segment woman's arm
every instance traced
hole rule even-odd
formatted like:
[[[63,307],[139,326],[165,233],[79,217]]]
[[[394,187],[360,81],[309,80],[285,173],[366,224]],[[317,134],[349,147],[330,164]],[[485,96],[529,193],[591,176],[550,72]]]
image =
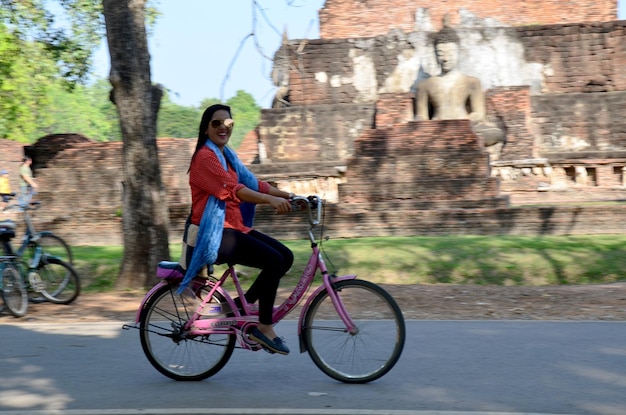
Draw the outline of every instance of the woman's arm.
[[[258,192],[246,187],[239,189],[236,193],[238,198],[243,201],[258,204],[268,204],[272,207],[279,213],[288,213],[291,209],[291,203],[289,200],[290,194],[274,187],[270,186],[269,193],[264,193]]]
[[[290,199],[294,197],[293,193],[286,192],[279,189],[270,185],[269,188],[269,194],[273,196],[279,197],[285,199]]]

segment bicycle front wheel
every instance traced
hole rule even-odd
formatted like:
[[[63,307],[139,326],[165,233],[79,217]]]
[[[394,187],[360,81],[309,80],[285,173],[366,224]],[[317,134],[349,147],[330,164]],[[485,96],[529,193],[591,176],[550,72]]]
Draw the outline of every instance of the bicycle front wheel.
[[[56,257],[50,257],[44,255],[39,266],[36,271],[30,270],[28,275],[31,290],[40,293],[44,298],[53,303],[60,304],[68,304],[74,301],[78,297],[81,287],[79,275],[72,266]],[[30,298],[34,302],[39,302],[41,297]]]
[[[3,264],[1,276],[2,278],[2,296],[5,306],[14,317],[21,317],[25,315],[28,307],[28,295],[19,270],[11,264]]]
[[[349,332],[339,317],[327,291],[320,292],[313,300],[305,315],[303,322],[302,334],[305,345],[313,361],[319,369],[332,378],[347,383],[366,383],[378,379],[390,371],[397,362],[403,349],[406,335],[405,323],[400,308],[392,297],[378,285],[364,280],[345,280],[334,284],[335,290],[356,327],[354,332]]]
[[[140,335],[142,348],[150,363],[161,373],[170,378],[181,381],[196,381],[205,379],[213,375],[223,368],[230,358],[235,348],[236,337],[235,333],[224,333],[201,335],[191,335],[184,330],[184,325],[193,314],[198,306],[198,301],[176,293],[180,284],[169,284],[156,291],[145,305],[140,318]],[[206,287],[201,287],[197,299],[204,298],[209,292]],[[216,292],[213,301],[220,303],[225,300]]]
[[[37,235],[31,240],[26,251],[23,256],[28,262],[32,259],[37,251],[37,247],[41,247],[41,252],[50,256],[56,257],[71,265],[73,264],[73,257],[70,246],[60,237],[50,232],[45,232]]]

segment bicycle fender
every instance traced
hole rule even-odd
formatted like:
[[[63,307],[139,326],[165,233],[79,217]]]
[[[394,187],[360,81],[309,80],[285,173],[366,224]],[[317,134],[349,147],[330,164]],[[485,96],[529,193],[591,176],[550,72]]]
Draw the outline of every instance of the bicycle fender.
[[[298,334],[300,346],[300,352],[303,353],[307,351],[302,338],[302,328],[304,323],[304,319],[306,315],[311,303],[320,293],[326,289],[325,285],[321,285],[308,297],[306,302],[302,308],[299,318],[298,327]],[[344,275],[333,278],[333,282],[337,282],[347,280],[353,280],[357,278],[357,275]]]
[[[163,286],[167,284],[168,283],[163,281],[158,283],[148,291],[142,300],[142,301],[137,311],[135,319],[135,322],[138,323],[140,322],[141,313],[145,305],[152,295],[159,289]]]

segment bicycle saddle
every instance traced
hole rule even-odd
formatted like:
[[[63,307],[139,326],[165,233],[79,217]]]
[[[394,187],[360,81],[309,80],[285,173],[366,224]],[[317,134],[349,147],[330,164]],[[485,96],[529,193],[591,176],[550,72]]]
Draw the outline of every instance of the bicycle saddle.
[[[0,221],[0,230],[3,229],[7,229],[14,230],[16,229],[16,225],[14,221],[9,219],[5,220]]]

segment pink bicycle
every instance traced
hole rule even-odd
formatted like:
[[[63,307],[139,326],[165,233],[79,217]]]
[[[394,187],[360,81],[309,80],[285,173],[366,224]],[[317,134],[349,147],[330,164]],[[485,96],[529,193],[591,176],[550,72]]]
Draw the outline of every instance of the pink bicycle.
[[[323,283],[306,300],[301,311],[298,324],[300,351],[309,353],[314,363],[325,373],[336,380],[348,383],[366,383],[377,379],[389,372],[398,361],[404,346],[406,330],[401,310],[389,293],[374,283],[358,279],[355,275],[338,276],[328,271],[321,250],[322,237],[318,245],[313,231],[321,224],[323,208],[322,200],[317,196],[302,197],[297,195],[292,201],[294,209],[308,212],[309,226],[308,231],[312,253],[299,281],[290,296],[280,305],[274,308],[274,321],[278,322],[287,316],[307,293],[318,269]],[[256,304],[248,304],[232,263],[219,279],[196,276],[190,285],[195,295],[176,294],[183,276],[178,270],[176,262],[161,262],[156,273],[162,280],[146,294],[137,313],[136,324],[130,327],[139,328],[142,348],[150,363],[162,374],[176,380],[203,380],[215,374],[225,366],[236,347],[254,351],[263,349],[260,345],[248,338],[248,334],[258,323],[258,309]],[[242,304],[238,307],[223,285],[230,276]]]

